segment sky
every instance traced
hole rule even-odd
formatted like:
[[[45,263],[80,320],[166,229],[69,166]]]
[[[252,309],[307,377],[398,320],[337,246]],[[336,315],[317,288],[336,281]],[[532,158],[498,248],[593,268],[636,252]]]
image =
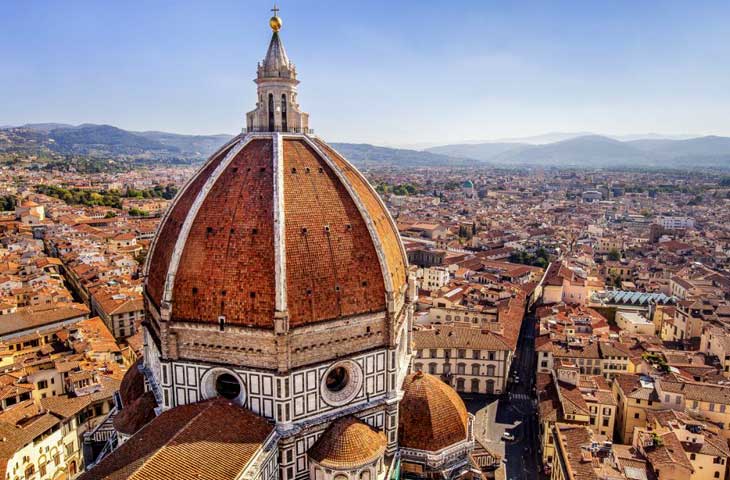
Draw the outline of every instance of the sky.
[[[730,135],[730,1],[517,1],[391,0],[346,1],[280,0],[281,34],[289,56],[298,68],[300,108],[310,113],[310,126],[326,140],[408,146],[519,137],[554,132],[591,132],[616,135],[655,132],[665,134]],[[271,33],[268,24],[272,2],[255,0],[165,1],[9,0],[0,7],[0,126],[42,122],[109,124],[131,130],[157,130],[192,134],[237,133],[245,125],[245,113],[255,105],[255,64],[264,57]]]

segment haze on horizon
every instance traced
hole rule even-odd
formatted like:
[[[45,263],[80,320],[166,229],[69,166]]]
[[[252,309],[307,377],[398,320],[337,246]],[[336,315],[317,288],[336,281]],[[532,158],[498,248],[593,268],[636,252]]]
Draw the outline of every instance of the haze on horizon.
[[[730,135],[730,1],[570,2],[449,2],[434,1],[304,2],[281,1],[282,38],[301,80],[299,100],[316,132],[329,140],[407,146],[531,136],[552,132],[589,132],[614,135],[657,133],[672,135]],[[131,130],[155,130],[195,134],[238,133],[255,102],[254,68],[264,55],[271,33],[267,25],[272,3],[265,1],[100,2],[96,1],[48,2],[8,2],[0,20],[0,125],[47,122],[109,124]]]

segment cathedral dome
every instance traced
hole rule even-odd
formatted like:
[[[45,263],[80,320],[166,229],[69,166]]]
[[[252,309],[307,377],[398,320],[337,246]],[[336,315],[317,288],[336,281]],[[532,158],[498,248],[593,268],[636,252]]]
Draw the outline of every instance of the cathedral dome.
[[[399,445],[402,447],[435,452],[462,441],[466,440],[468,431],[468,415],[465,405],[455,390],[434,376],[419,371],[407,376],[403,385],[404,395],[400,404],[399,435]]]
[[[376,192],[356,169],[324,142],[309,135],[272,133],[248,133],[235,138],[211,157],[180,192],[163,219],[150,250],[146,273],[146,293],[148,302],[157,310],[168,309],[170,321],[199,322],[274,329],[274,318],[286,317],[290,328],[354,315],[385,311],[405,294],[406,258],[394,223]]]

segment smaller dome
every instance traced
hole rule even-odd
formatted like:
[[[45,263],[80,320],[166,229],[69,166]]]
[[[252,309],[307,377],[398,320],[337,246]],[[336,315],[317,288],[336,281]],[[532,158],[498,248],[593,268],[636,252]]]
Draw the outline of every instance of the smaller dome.
[[[113,424],[117,432],[127,435],[132,435],[156,417],[155,409],[157,404],[153,393],[149,391],[144,393],[141,397],[137,398],[130,403],[124,405],[122,410],[113,418]]]
[[[474,188],[474,185],[472,181],[471,180],[467,180],[463,183],[462,187],[465,188]]]
[[[358,467],[373,462],[383,455],[387,442],[383,432],[376,431],[369,426],[353,416],[346,416],[338,419],[331,423],[325,431],[308,451],[309,457],[323,467],[340,470]]]
[[[407,376],[403,383],[404,395],[400,403],[399,444],[403,447],[434,452],[467,439],[468,415],[465,405],[457,393],[449,386],[434,376],[419,371]]]
[[[120,384],[119,391],[123,406],[130,404],[142,396],[145,392],[144,374],[139,370],[143,363],[142,357],[140,357],[131,365],[125,374]]]

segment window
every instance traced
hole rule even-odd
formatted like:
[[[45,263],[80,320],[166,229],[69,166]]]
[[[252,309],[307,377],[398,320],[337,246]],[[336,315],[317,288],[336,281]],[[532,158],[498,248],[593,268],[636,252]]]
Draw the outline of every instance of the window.
[[[466,350],[462,349],[459,349],[458,352],[458,358],[466,358]]]
[[[473,350],[472,353],[472,358],[475,359],[479,359],[480,357],[480,351],[478,350]]]
[[[604,417],[602,421],[602,425],[605,427],[608,427],[609,425],[609,418]]]
[[[273,94],[270,93],[268,97],[268,103],[269,125],[269,131],[274,131],[275,122],[274,103],[274,99]]]
[[[35,469],[34,465],[29,465],[25,470],[25,477],[26,479],[30,479],[34,474],[35,473]]]
[[[709,406],[709,411],[714,411],[715,409],[715,405],[714,403],[710,403]]]
[[[436,358],[437,356],[437,350],[435,349],[431,349],[430,348],[429,353],[430,358]]]
[[[495,366],[493,365],[488,365],[487,368],[487,376],[494,376],[495,374]]]
[[[422,371],[423,367],[424,366],[420,363],[415,363],[414,365],[414,369],[417,371]]]
[[[695,453],[691,453],[690,456],[690,460],[694,460],[696,459],[696,455]]]
[[[726,410],[726,406],[725,404],[721,404],[720,407],[720,412],[724,413]]]
[[[477,379],[472,379],[471,382],[471,392],[479,392],[479,380]]]
[[[370,472],[369,470],[365,470],[360,473],[360,480],[370,480],[371,478]]]
[[[44,389],[48,387],[48,381],[46,380],[42,380],[37,383],[37,388],[40,389]]]
[[[488,353],[488,360],[492,360],[491,361],[495,360],[495,352],[491,351],[489,352]]]
[[[471,374],[475,376],[477,376],[480,374],[480,370],[479,365],[472,365],[471,370]]]
[[[232,375],[228,373],[223,373],[216,378],[215,387],[217,393],[221,396],[229,400],[237,398],[241,391],[241,386],[237,379]]]
[[[326,385],[327,389],[333,392],[338,392],[342,390],[348,384],[349,380],[349,374],[346,368],[340,366],[331,370],[328,374],[326,380]],[[240,384],[238,387],[240,392]]]
[[[281,117],[282,129],[285,133],[287,130],[287,108],[286,95],[282,93],[281,100]]]
[[[457,381],[456,391],[463,392],[465,388],[465,382],[463,378],[458,378]]]
[[[435,375],[436,373],[437,368],[437,364],[435,363],[430,363],[428,368],[429,372],[429,374]]]
[[[462,375],[466,373],[466,366],[464,363],[460,363],[458,364],[457,365],[457,373]]]
[[[639,414],[638,412],[634,414],[634,418],[637,419],[639,418]]]
[[[447,363],[443,365],[443,373],[445,374],[449,374],[451,371],[451,365]]]

